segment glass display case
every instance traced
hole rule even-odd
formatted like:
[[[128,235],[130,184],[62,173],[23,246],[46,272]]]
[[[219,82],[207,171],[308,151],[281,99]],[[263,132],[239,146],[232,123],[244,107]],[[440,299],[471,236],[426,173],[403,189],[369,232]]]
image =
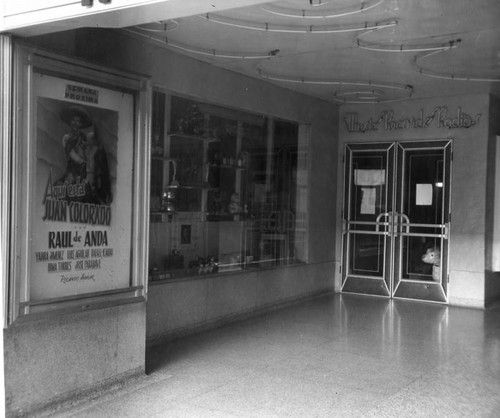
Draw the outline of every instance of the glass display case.
[[[299,154],[304,154],[306,147],[300,145],[299,125],[201,103],[175,96],[168,96],[160,91],[153,95],[150,242],[150,273],[152,281],[201,274],[209,274],[255,268],[272,267],[305,261],[303,247],[306,242],[296,240],[297,219],[305,219],[305,205],[298,205],[297,179],[306,176],[305,158],[299,158]]]

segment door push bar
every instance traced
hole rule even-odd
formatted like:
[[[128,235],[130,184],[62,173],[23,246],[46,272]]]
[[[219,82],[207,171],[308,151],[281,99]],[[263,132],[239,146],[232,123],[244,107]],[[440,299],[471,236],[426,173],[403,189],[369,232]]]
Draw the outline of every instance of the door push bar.
[[[438,225],[430,224],[412,224],[408,216],[404,213],[392,212],[393,213],[385,212],[379,214],[376,219],[376,232],[380,232],[380,225],[388,226],[388,231],[381,234],[386,235],[391,235],[394,230],[396,235],[411,236],[417,236],[434,237],[448,239],[449,235],[450,224],[448,223]],[[413,226],[420,227],[436,227],[442,229],[443,233],[439,234],[419,233],[411,233],[409,229]],[[380,222],[380,220],[385,217],[389,218],[387,222]]]
[[[392,236],[395,231],[395,235],[406,236],[413,236],[432,237],[448,239],[449,235],[450,223],[436,225],[434,224],[412,224],[408,216],[404,213],[392,212],[384,212],[377,215],[375,222],[353,222],[343,219],[342,224],[342,233],[348,233],[346,232],[365,234],[379,234],[388,236]],[[423,227],[440,228],[444,232],[439,234],[409,232],[411,227]],[[375,225],[375,232],[362,230],[358,231],[351,231],[349,227],[352,224]],[[387,231],[380,231],[381,226],[387,227]],[[382,222],[381,218],[387,218],[387,220]]]
[[[444,224],[434,225],[436,224],[411,224],[409,217],[405,214],[401,214],[395,213],[396,218],[401,218],[401,222],[398,223],[399,228],[398,233],[404,236],[411,236],[432,237],[448,239],[450,226],[449,222]],[[410,228],[413,227],[423,227],[440,228],[442,232],[437,234],[427,233],[422,233],[410,232]]]
[[[387,221],[383,222],[379,221],[383,217],[389,217],[392,215],[387,212],[378,215],[375,222],[363,221],[350,221],[346,219],[342,219],[342,233],[353,233],[364,234],[368,235],[372,234],[381,235],[379,234],[387,235],[392,234],[392,222]],[[371,226],[376,225],[376,231],[370,230],[351,230],[351,225],[362,225]],[[380,231],[380,226],[384,226],[388,227],[388,230],[383,232]]]

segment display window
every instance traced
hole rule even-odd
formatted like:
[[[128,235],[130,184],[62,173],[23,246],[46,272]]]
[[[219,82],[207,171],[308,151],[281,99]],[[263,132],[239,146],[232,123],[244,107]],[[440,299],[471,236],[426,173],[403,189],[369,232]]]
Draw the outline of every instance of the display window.
[[[150,247],[149,260],[150,278],[155,281],[203,274],[211,274],[250,269],[270,268],[306,262],[307,152],[306,136],[299,124],[247,113],[199,102],[158,91],[153,93],[153,110],[151,160]]]

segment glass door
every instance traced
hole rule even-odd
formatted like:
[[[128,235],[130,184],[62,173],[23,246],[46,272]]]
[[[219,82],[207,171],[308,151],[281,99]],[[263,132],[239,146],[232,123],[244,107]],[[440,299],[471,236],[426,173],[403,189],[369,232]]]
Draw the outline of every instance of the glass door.
[[[345,158],[345,185],[343,219],[343,253],[342,292],[358,293],[400,298],[440,302],[447,302],[449,224],[450,220],[451,150],[451,141],[417,142],[369,144],[347,144]]]
[[[342,291],[347,292],[371,294],[390,297],[391,291],[392,259],[393,247],[393,204],[394,144],[389,144],[351,144],[346,146],[345,165],[346,164],[343,230],[343,276]]]
[[[399,143],[397,150],[396,203],[395,258],[395,267],[393,297],[443,302],[447,302],[449,232],[450,208],[451,141]]]

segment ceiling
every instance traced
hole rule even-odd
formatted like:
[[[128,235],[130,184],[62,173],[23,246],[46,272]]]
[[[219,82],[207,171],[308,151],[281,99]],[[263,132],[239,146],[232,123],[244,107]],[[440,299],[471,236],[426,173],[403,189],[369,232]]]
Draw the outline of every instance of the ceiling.
[[[205,14],[173,19],[160,13],[156,21],[126,28],[128,32],[167,48],[225,69],[261,79],[335,103],[358,103],[389,102],[407,99],[480,93],[500,94],[500,0],[282,0],[277,2],[258,4]]]

